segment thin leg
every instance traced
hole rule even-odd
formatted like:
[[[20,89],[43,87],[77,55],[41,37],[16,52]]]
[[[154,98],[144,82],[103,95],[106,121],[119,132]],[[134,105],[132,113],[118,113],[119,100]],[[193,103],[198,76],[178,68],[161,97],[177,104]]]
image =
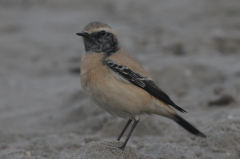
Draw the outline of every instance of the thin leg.
[[[138,121],[134,121],[134,122],[130,131],[126,139],[125,140],[125,141],[121,147],[118,148],[123,149],[124,149],[132,133],[139,121],[138,119]]]
[[[119,141],[126,130],[131,122],[132,122],[132,119],[129,119],[125,126],[120,134],[117,139]]]

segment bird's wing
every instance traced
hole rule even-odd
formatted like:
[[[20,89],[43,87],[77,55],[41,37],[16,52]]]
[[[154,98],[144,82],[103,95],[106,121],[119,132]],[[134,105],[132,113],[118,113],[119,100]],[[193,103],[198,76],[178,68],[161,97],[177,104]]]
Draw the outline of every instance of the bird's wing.
[[[104,62],[105,65],[122,78],[123,78],[131,83],[143,89],[153,96],[160,100],[166,104],[173,107],[181,112],[186,113],[186,111],[180,107],[175,104],[169,97],[169,96],[160,89],[153,80],[136,72],[135,72],[126,66],[117,64],[115,61],[109,59],[105,59]]]

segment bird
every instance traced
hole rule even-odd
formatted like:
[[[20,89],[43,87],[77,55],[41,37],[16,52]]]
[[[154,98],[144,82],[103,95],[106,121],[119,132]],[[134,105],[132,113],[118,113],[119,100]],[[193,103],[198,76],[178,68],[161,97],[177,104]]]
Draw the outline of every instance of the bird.
[[[119,148],[123,150],[125,147],[133,131],[139,122],[140,120],[140,116],[145,114],[150,115],[156,114],[171,119],[191,133],[197,136],[206,137],[205,135],[179,115],[177,113],[174,109],[186,114],[186,111],[179,106],[175,104],[165,92],[159,88],[152,78],[136,59],[122,47],[119,43],[115,33],[110,26],[102,22],[95,21],[90,23],[85,26],[82,32],[76,33],[76,35],[81,36],[83,39],[85,50],[80,62],[80,77],[82,88],[94,103],[112,115],[120,117],[128,120],[126,124],[117,139],[119,141],[132,121],[134,121],[130,130],[123,144]]]

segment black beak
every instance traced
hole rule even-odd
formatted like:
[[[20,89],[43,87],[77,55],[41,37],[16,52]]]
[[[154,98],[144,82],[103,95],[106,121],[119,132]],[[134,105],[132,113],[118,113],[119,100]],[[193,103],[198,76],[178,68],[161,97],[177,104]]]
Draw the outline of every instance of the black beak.
[[[85,32],[80,32],[82,33],[76,33],[76,35],[81,36],[85,38],[89,37],[89,34]]]

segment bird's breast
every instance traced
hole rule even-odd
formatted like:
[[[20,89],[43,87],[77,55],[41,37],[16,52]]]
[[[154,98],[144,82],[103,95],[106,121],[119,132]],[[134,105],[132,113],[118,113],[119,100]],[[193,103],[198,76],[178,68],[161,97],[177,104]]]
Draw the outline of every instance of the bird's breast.
[[[101,78],[105,78],[102,76],[106,71],[102,63],[102,58],[103,60],[104,54],[102,53],[87,53],[82,57],[80,66],[81,70],[80,76],[81,80],[81,84],[87,95],[90,88],[88,87],[93,87],[93,85],[98,85],[99,81],[103,81],[99,79]]]
[[[103,55],[95,54],[97,55],[86,55],[82,58],[81,65],[81,83],[84,90],[96,104],[110,113],[124,118],[133,118],[137,115],[142,114],[142,112],[147,113],[148,106],[152,105],[152,99],[151,95],[142,89],[130,83],[120,79],[113,75],[113,72],[105,65],[103,65],[102,61]]]

